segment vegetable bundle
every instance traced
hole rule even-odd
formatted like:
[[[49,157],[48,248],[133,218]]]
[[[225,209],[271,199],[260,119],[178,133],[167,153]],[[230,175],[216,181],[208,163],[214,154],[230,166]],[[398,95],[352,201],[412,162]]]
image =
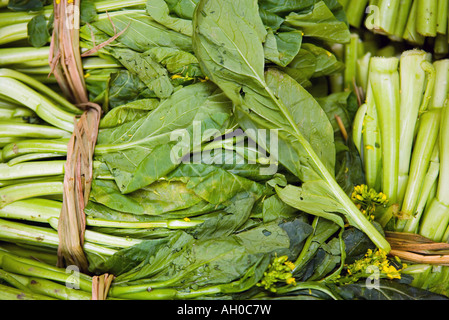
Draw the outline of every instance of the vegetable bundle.
[[[433,288],[429,292],[412,285],[414,270],[387,256],[390,246],[380,225],[366,214],[368,208],[351,197],[355,186],[365,183],[362,162],[352,138],[352,125],[358,109],[356,96],[350,92],[329,93],[328,77],[342,72],[344,65],[331,50],[332,45],[349,43],[351,37],[343,8],[337,1],[237,1],[207,0],[195,1],[149,0],[145,1],[123,1],[118,8],[112,2],[82,1],[80,37],[84,76],[90,100],[101,105],[104,112],[93,157],[94,168],[89,200],[84,210],[86,226],[83,245],[89,265],[89,275],[54,266],[59,243],[72,235],[58,232],[64,187],[63,177],[67,155],[67,144],[80,110],[54,90],[29,75],[52,71],[43,61],[49,58],[48,37],[43,37],[39,48],[23,44],[18,50],[10,38],[4,36],[4,57],[0,74],[1,99],[5,117],[0,178],[0,273],[2,298],[9,299],[16,297],[70,299],[113,298],[124,299],[266,298],[325,299],[388,298],[443,298],[446,288]],[[15,18],[4,24],[18,29],[19,22],[28,26],[15,40],[28,39],[35,46],[33,39],[51,25],[51,7],[42,6],[37,12],[0,12]],[[363,289],[368,276],[367,267],[377,267],[382,285],[372,291]],[[25,58],[28,52],[43,53],[33,63]],[[67,281],[74,276],[79,280],[70,287]],[[29,257],[38,257],[38,263]]]
[[[413,45],[420,46],[427,45],[433,47],[433,52],[438,55],[444,56],[449,53],[449,40],[448,31],[449,21],[448,17],[449,3],[447,0],[411,0],[403,1],[363,0],[359,1],[353,0],[339,0],[344,7],[348,17],[349,24],[355,28],[359,28],[363,25],[368,29],[373,32],[385,35],[395,41],[405,41]]]

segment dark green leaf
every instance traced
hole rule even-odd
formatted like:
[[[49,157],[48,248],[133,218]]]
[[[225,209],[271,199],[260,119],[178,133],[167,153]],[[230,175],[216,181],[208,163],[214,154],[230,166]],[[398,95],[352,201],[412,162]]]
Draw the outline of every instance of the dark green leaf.
[[[80,20],[82,24],[90,23],[94,21],[96,19],[97,15],[96,7],[95,6],[95,2],[91,0],[84,0],[80,2]]]
[[[49,40],[50,36],[47,26],[47,21],[44,15],[37,15],[31,19],[27,26],[28,34],[28,40],[30,44],[34,47],[41,47],[47,44]]]
[[[16,11],[38,11],[42,9],[46,5],[50,3],[52,1],[44,0],[9,0],[8,5],[8,9]]]

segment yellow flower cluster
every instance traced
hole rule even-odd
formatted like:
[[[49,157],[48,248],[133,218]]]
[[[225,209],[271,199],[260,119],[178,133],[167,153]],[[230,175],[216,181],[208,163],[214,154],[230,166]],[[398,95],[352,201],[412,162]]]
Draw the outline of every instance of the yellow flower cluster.
[[[367,217],[371,222],[375,218],[374,214],[377,207],[381,206],[385,206],[389,203],[387,197],[383,192],[378,193],[377,191],[372,188],[370,188],[366,185],[355,186],[351,198],[352,200],[363,214],[367,216]]]
[[[257,285],[266,289],[272,292],[276,292],[275,284],[278,282],[284,282],[289,285],[296,285],[296,281],[291,272],[295,269],[295,264],[288,260],[288,256],[284,256],[278,257],[276,256],[273,261],[269,266],[262,279]]]
[[[401,279],[401,271],[408,266],[397,260],[399,266],[394,266],[388,258],[386,251],[379,249],[374,250],[369,249],[363,258],[349,265],[345,265],[345,268],[347,275],[343,277],[340,276],[337,281],[342,284],[347,284],[356,282],[362,278],[367,278],[371,276],[378,278],[397,279]]]

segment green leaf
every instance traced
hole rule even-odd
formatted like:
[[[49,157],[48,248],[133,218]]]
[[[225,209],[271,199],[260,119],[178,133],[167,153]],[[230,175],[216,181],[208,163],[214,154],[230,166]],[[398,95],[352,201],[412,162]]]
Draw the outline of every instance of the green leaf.
[[[205,200],[213,204],[220,204],[232,198],[236,195],[245,191],[253,194],[257,199],[267,192],[267,188],[263,185],[248,179],[241,177],[221,168],[205,164],[183,164],[167,176],[168,181],[182,181],[187,184],[187,188],[192,190]],[[222,189],[225,184],[226,188]]]
[[[159,99],[168,98],[173,92],[174,88],[170,81],[167,70],[145,53],[140,53],[133,50],[120,48],[110,49],[113,56],[120,61],[121,64],[133,74],[137,76]]]
[[[315,4],[311,10],[299,13],[292,12],[286,16],[284,24],[287,26],[295,28],[303,31],[305,37],[311,37],[322,40],[340,43],[348,43],[350,39],[350,32],[347,23],[338,19],[329,8],[324,1],[320,1]]]
[[[177,18],[177,17],[170,16],[170,9],[165,0],[148,0],[146,6],[146,10],[148,14],[158,22],[163,25],[170,29],[188,36],[192,36],[193,31],[192,28],[192,21],[190,20]]]
[[[108,19],[105,19],[94,22],[94,26],[104,32],[110,37],[115,36],[114,25],[117,34],[126,28],[126,30],[114,43],[118,42],[133,50],[140,52],[144,52],[151,48],[158,47],[169,47],[191,52],[192,50],[191,37],[182,34],[168,28],[160,24],[143,12],[125,12],[125,13],[117,15],[111,17],[114,27]]]
[[[180,163],[183,157],[210,137],[203,134],[207,131],[212,131],[217,135],[221,135],[226,128],[229,120],[231,110],[229,100],[221,93],[214,94],[218,88],[210,82],[201,82],[178,90],[169,98],[160,103],[158,107],[145,117],[113,128],[103,129],[99,133],[96,151],[108,166],[122,193],[129,193],[152,183],[175,169]],[[194,135],[194,130],[200,131],[199,133]],[[181,141],[176,140],[181,137]]]
[[[151,98],[156,98],[155,93],[150,89],[140,80],[138,76],[132,73],[127,70],[121,70],[117,72],[112,74],[111,74],[108,91],[108,95],[109,107],[114,108],[136,100]]]
[[[97,13],[95,5],[95,2],[91,0],[84,0],[80,2],[80,20],[82,24],[90,23],[94,21],[97,17]]]
[[[276,187],[277,194],[281,200],[290,206],[302,211],[321,217],[325,218],[334,222],[341,227],[344,228],[344,221],[339,214],[344,214],[345,212],[341,206],[329,192],[327,187],[323,181],[308,181],[300,187],[289,185],[284,188]]]
[[[264,45],[265,58],[274,63],[282,67],[286,66],[295,58],[299,51],[301,47],[302,41],[302,34],[300,31],[296,31],[275,33],[270,29],[268,29],[268,33]]]
[[[50,38],[50,34],[47,27],[47,21],[44,15],[42,14],[33,17],[27,25],[28,35],[28,40],[30,44],[34,47],[41,47],[47,44]]]
[[[18,11],[38,11],[42,9],[43,9],[44,5],[48,5],[50,1],[44,0],[9,0],[7,8],[11,10]]]
[[[100,129],[114,127],[122,124],[136,120],[145,116],[151,111],[157,107],[160,102],[158,99],[139,99],[120,106],[115,108],[111,110],[101,119],[100,124]]]
[[[194,11],[199,0],[166,0],[167,5],[168,4],[170,11],[177,15],[179,17],[185,19],[192,19],[193,17]]]
[[[203,76],[203,75],[199,67],[199,63],[197,58],[191,53],[174,48],[164,47],[155,47],[157,48],[152,48],[145,52],[149,56],[162,65],[172,74],[183,73],[187,73],[187,76],[194,76],[199,77]],[[188,70],[194,71],[196,72],[188,72]]]

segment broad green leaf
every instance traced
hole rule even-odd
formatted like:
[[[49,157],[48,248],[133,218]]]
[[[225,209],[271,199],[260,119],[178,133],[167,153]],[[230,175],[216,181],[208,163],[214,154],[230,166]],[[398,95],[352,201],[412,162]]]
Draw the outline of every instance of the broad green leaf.
[[[350,32],[347,23],[336,18],[324,1],[318,1],[309,12],[300,13],[292,12],[285,17],[285,25],[298,29],[304,32],[304,36],[316,38],[322,40],[331,41],[339,43],[347,43],[350,39]]]
[[[154,20],[143,11],[135,10],[119,11],[114,15],[110,15],[112,21],[114,25],[107,18],[94,22],[93,25],[111,37],[115,35],[114,26],[117,33],[127,28],[125,32],[114,41],[122,44],[129,48],[139,52],[144,52],[151,48],[158,47],[170,47],[179,49],[190,52],[192,51],[191,42],[191,37],[182,34],[167,28]]]
[[[200,77],[204,78],[204,75],[200,69],[198,59],[192,54],[188,52],[173,48],[163,47],[159,47],[153,48],[144,53],[147,54],[162,65],[172,74],[179,74],[186,78],[193,77]]]
[[[154,92],[157,97],[161,99],[167,98],[172,94],[174,89],[169,77],[167,70],[145,53],[141,53],[128,49],[117,48],[111,50],[112,55],[119,60],[121,64],[133,74],[137,76],[150,90]]]
[[[226,130],[231,111],[229,100],[221,93],[214,94],[218,88],[210,82],[203,82],[187,86],[177,91],[169,98],[160,103],[158,107],[143,118],[112,128],[100,130],[96,150],[97,155],[107,164],[122,193],[128,193],[148,185],[162,177],[174,169],[179,165],[182,158],[205,140],[209,140],[210,136],[204,135],[208,131],[220,136]],[[193,132],[198,129],[199,133]]]
[[[109,128],[113,127],[129,122],[136,120],[145,116],[151,111],[157,107],[160,102],[158,99],[139,99],[120,106],[112,109],[101,119],[100,124],[100,128]]]
[[[264,44],[264,48],[265,58],[270,61],[282,67],[286,66],[295,58],[299,51],[301,47],[302,41],[302,33],[299,31],[284,32],[280,32],[275,34],[271,29],[268,29],[267,37]]]
[[[144,84],[138,77],[138,76],[132,73],[127,70],[121,70],[117,72],[112,74],[109,83],[108,93],[108,97],[109,107],[114,108],[136,100],[151,98],[156,98],[155,93]]]
[[[185,19],[192,19],[194,14],[194,11],[199,0],[166,0],[166,2],[170,8],[170,12],[172,12],[178,16],[179,17]]]
[[[50,38],[50,34],[48,30],[46,17],[42,14],[33,17],[27,25],[28,39],[29,43],[34,47],[42,47],[48,43]]]
[[[38,11],[42,9],[45,5],[49,4],[50,1],[46,0],[9,0],[8,3],[7,8],[11,10],[18,11]]]
[[[202,164],[183,164],[167,176],[168,181],[178,180],[186,183],[187,187],[195,192],[199,196],[210,203],[215,204],[220,204],[231,199],[236,195],[245,191],[253,194],[256,199],[260,197],[268,191],[265,186],[254,181],[241,177],[221,168],[210,165]]]
[[[171,16],[169,7],[165,0],[148,0],[146,6],[146,10],[148,14],[158,22],[168,28],[180,33],[191,37],[193,32],[192,27],[192,21]]]
[[[321,181],[313,181],[311,182],[306,182],[300,187],[289,185],[284,188],[276,187],[277,194],[281,200],[290,206],[302,211],[310,213],[317,216],[325,218],[334,222],[341,227],[344,227],[344,220],[339,213],[344,214],[345,212],[341,207],[341,206],[334,198],[332,194],[329,194],[327,186]]]

